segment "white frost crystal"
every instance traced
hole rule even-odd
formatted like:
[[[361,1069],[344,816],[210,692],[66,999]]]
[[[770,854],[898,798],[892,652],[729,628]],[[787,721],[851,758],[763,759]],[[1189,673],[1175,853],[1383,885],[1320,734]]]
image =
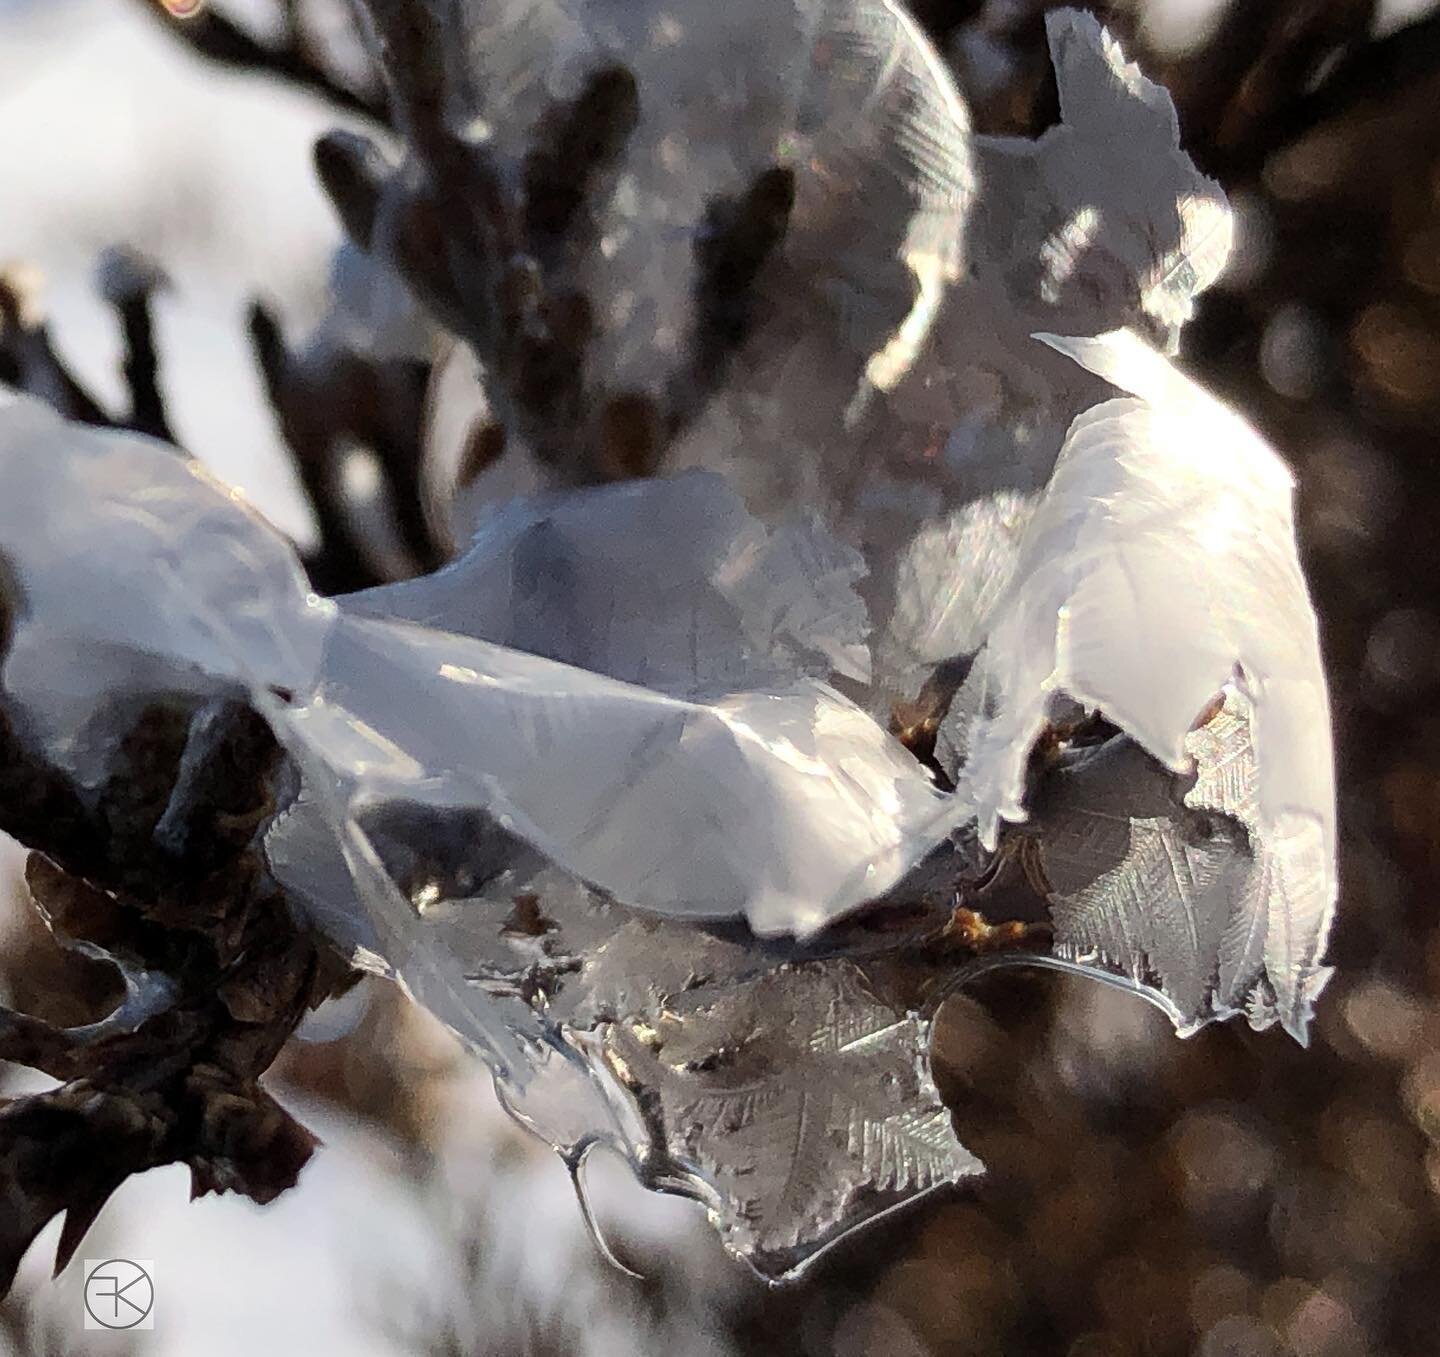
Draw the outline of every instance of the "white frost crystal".
[[[1289,473],[1260,437],[1140,336],[1169,341],[1229,251],[1229,208],[1180,150],[1173,107],[1087,15],[1048,16],[1063,122],[1032,143],[973,137],[952,78],[903,9],[873,0],[767,4],[749,30],[724,6],[546,0],[546,4],[440,7],[457,26],[452,55],[485,102],[450,111],[458,131],[505,149],[602,60],[632,62],[645,112],[594,223],[603,245],[577,280],[615,320],[594,360],[619,382],[663,379],[692,329],[694,232],[709,201],[780,158],[796,170],[796,210],[749,343],[675,446],[668,476],[591,490],[549,488],[521,447],[485,482],[522,498],[450,505],[467,418],[446,409],[445,391],[485,404],[484,372],[442,368],[429,512],[474,537],[439,573],[332,601],[311,596],[291,548],[233,493],[161,444],[67,425],[26,397],[0,399],[0,581],[13,619],[0,699],[20,733],[86,785],[147,694],[245,695],[291,755],[295,793],[267,833],[271,869],[296,902],[361,964],[392,972],[490,1060],[515,1112],[575,1161],[592,1142],[615,1144],[650,1182],[701,1198],[733,1248],[770,1275],[786,1275],[863,1219],[979,1167],[953,1136],[925,1064],[929,998],[892,995],[845,939],[887,901],[947,900],[963,866],[954,831],[1034,836],[1046,876],[1056,963],[1121,977],[1166,1009],[1183,1032],[1236,1011],[1304,1037],[1335,897],[1334,792],[1327,701],[1313,613],[1296,556]],[[888,731],[890,714],[944,671],[954,678],[931,769]],[[1035,776],[1036,740],[1086,710],[1121,732]]]
[[[1250,696],[1260,768],[1259,807],[1267,833],[1313,835],[1324,867],[1334,849],[1332,764],[1327,701],[1316,624],[1294,542],[1293,477],[1256,431],[1128,332],[1121,332],[1084,340],[1043,335],[1045,341],[1130,395],[1096,405],[1073,423],[1046,494],[1028,523],[1008,590],[995,605],[983,661],[998,713],[973,736],[965,784],[973,791],[982,837],[994,844],[998,817],[1021,818],[1026,752],[1041,730],[1050,694],[1064,693],[1105,715],[1176,772],[1190,768],[1186,739],[1218,692],[1234,677]],[[1327,873],[1316,879],[1321,897],[1334,893]]]
[[[1000,819],[1022,820],[1026,762],[1055,697],[1064,695],[1104,715],[1177,774],[1191,771],[1196,756],[1192,735],[1227,684],[1244,697],[1254,758],[1243,818],[1252,824],[1255,853],[1270,865],[1240,932],[1261,949],[1279,1015],[1301,1036],[1335,897],[1335,797],[1328,704],[1316,622],[1296,552],[1290,472],[1253,429],[1131,334],[1120,332],[1087,339],[1041,338],[1129,395],[1100,403],[1073,423],[1046,494],[1028,523],[1008,589],[994,607],[995,621],[980,657],[983,702],[994,711],[971,727],[960,792],[972,799],[982,840],[994,846]],[[1217,962],[1209,955],[1196,958],[1203,975]],[[1216,949],[1222,974],[1228,945]]]
[[[823,684],[801,679],[783,688],[722,694],[702,701],[682,700],[460,636],[356,619],[343,621],[333,637],[312,707],[295,713],[295,726],[363,802],[410,796],[426,804],[478,808],[575,875],[635,906],[672,916],[744,917],[757,935],[806,935],[891,887],[929,845],[940,799],[922,768],[866,714]]]
[[[302,690],[312,683],[335,606],[313,596],[292,547],[245,505],[240,496],[171,449],[138,436],[122,436],[67,424],[44,405],[0,388],[0,561],[9,561],[23,616],[4,664],[4,687],[63,766],[78,768],[77,736],[111,691],[135,687],[137,678],[162,691],[260,683]]]
[[[855,565],[817,535],[765,534],[714,477],[620,487],[543,513],[516,504],[474,554],[425,583],[395,585],[396,616],[376,617],[391,590],[376,590],[338,608],[302,593],[300,567],[281,538],[203,473],[162,446],[135,437],[78,431],[29,398],[10,397],[0,429],[6,494],[0,528],[25,606],[5,672],[8,693],[63,758],[69,727],[80,730],[107,693],[86,666],[74,674],[83,691],[54,684],[55,643],[164,660],[171,686],[193,682],[191,666],[211,680],[243,683],[288,746],[301,746],[360,803],[393,798],[481,809],[583,879],[641,908],[700,917],[745,916],[758,933],[806,933],[889,888],[933,840],[939,794],[909,754],[856,706],[807,673],[827,649],[853,669],[864,615],[845,582]],[[624,530],[636,504],[672,521],[674,569],[656,584],[638,570],[605,576],[603,554],[574,555],[593,518],[635,546]],[[590,577],[609,596],[578,615],[568,605],[567,571]],[[839,627],[830,579],[799,573],[832,550],[841,558]],[[685,531],[728,509],[730,531],[717,538]],[[476,638],[517,632],[531,641],[531,654]],[[105,560],[77,556],[61,543],[105,541]],[[557,648],[601,673],[543,657]],[[762,677],[771,687],[727,688],[723,681]],[[123,689],[129,678],[117,662],[104,680]],[[653,622],[632,631],[634,609],[649,607]],[[562,523],[579,509],[579,535],[566,538]],[[625,660],[631,682],[608,677]],[[647,673],[669,692],[639,686]],[[663,542],[649,565],[664,570]],[[403,621],[419,612],[431,626]]]

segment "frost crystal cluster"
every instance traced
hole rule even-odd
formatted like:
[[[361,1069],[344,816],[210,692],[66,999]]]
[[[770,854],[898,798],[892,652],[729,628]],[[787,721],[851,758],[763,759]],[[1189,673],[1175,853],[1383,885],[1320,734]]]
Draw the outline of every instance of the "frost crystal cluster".
[[[955,1138],[927,1066],[934,1009],[979,965],[1066,967],[1129,985],[1164,1008],[1182,1033],[1233,1013],[1305,1037],[1335,894],[1330,725],[1314,617],[1296,555],[1289,472],[1251,427],[1173,368],[1166,353],[1231,246],[1226,200],[1181,152],[1173,106],[1086,14],[1048,17],[1062,120],[1035,141],[975,136],[948,68],[900,6],[873,0],[782,0],[722,6],[661,0],[368,0],[406,135],[404,160],[338,139],[328,177],[354,241],[337,267],[336,323],[379,352],[449,346],[435,377],[423,479],[428,509],[458,550],[437,573],[332,599],[316,596],[289,545],[229,490],[158,442],[70,425],[22,396],[0,402],[0,577],[10,616],[2,701],[13,728],[82,787],[96,787],[132,714],[157,694],[248,703],[285,750],[263,854],[290,903],[360,966],[394,976],[489,1062],[510,1109],[576,1166],[596,1143],[619,1149],[647,1183],[703,1201],[730,1248],[771,1278],[788,1275],[863,1220],[981,1168]],[[586,182],[567,185],[534,142],[580,107],[592,142]],[[590,336],[583,365],[565,362],[573,327]],[[483,468],[468,467],[477,429],[490,431]]]

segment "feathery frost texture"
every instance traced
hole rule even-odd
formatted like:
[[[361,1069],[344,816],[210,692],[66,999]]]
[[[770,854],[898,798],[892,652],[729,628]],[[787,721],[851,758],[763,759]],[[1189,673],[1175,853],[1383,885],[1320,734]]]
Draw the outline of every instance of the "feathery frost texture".
[[[622,61],[639,94],[633,129],[592,194],[596,250],[558,261],[605,322],[593,363],[615,387],[662,394],[679,413],[658,474],[581,489],[517,416],[501,457],[471,482],[460,473],[464,431],[514,414],[483,340],[452,314],[427,318],[401,278],[403,231],[381,215],[368,251],[340,261],[336,322],[383,352],[452,345],[433,382],[425,492],[461,549],[438,573],[332,600],[314,596],[289,545],[227,488],[158,442],[73,426],[21,396],[0,402],[0,579],[12,616],[3,709],[34,749],[93,787],[134,711],[156,694],[244,697],[289,754],[265,854],[296,909],[364,967],[394,976],[490,1062],[508,1106],[577,1168],[593,1144],[617,1147],[647,1184],[701,1200],[731,1249],[772,1279],[788,1276],[863,1221],[981,1169],[954,1134],[929,1072],[929,1027],[938,1004],[978,966],[1039,963],[1117,979],[1166,1009],[1182,1033],[1236,1012],[1304,1039],[1335,895],[1332,749],[1316,626],[1296,554],[1289,473],[1253,429],[1175,370],[1165,352],[1228,254],[1232,222],[1222,194],[1182,154],[1173,106],[1086,14],[1048,16],[1062,121],[1034,142],[974,136],[948,68],[899,5],[863,0],[720,6],[638,0],[432,1],[446,41],[445,121],[522,167],[525,131]],[[743,335],[707,387],[687,367],[713,204],[779,166],[794,192],[783,239],[755,262]],[[998,863],[1023,862],[1032,904],[990,894]]]

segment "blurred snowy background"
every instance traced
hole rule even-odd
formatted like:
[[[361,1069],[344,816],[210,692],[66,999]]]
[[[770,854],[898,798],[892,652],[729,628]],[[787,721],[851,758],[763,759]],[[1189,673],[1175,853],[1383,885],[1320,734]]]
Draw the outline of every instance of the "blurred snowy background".
[[[1258,157],[1227,136],[1212,82],[1247,71],[1246,54],[1211,50],[1227,14],[1282,6],[1282,0],[1136,0],[1107,10],[1177,90],[1183,130],[1207,137],[1197,161],[1233,189],[1246,231],[1235,270],[1202,311],[1184,356],[1263,426],[1301,471],[1304,532],[1335,675],[1347,844],[1337,960],[1310,1056],[1231,1028],[1176,1045],[1163,1018],[1124,996],[1051,978],[1004,976],[957,1004],[937,1053],[965,1138],[991,1168],[979,1191],[866,1234],[793,1292],[770,1296],[726,1259],[692,1206],[642,1194],[615,1165],[596,1164],[590,1178],[607,1238],[647,1279],[633,1283],[602,1264],[585,1236],[564,1169],[499,1114],[483,1074],[431,1023],[370,983],[316,1014],[271,1082],[327,1143],[294,1191],[267,1211],[230,1198],[188,1203],[184,1171],[157,1171],[119,1191],[85,1249],[156,1260],[156,1329],[125,1338],[83,1332],[78,1266],[49,1284],[56,1229],[40,1239],[0,1320],[0,1351],[197,1354],[580,1353],[1067,1354],[1071,1357],[1339,1357],[1440,1352],[1431,1286],[1440,1266],[1440,719],[1440,608],[1432,578],[1440,381],[1440,40],[1426,27],[1362,103]],[[339,119],[332,108],[287,86],[214,67],[176,45],[135,0],[0,0],[0,259],[38,267],[57,345],[100,398],[119,399],[119,337],[93,286],[98,255],[116,243],[142,248],[171,278],[156,305],[171,413],[181,440],[302,542],[312,529],[245,340],[244,306],[259,295],[299,334],[318,317],[337,226],[312,179],[309,146]],[[917,4],[947,39],[985,127],[1005,128],[1006,105],[991,83],[1016,67],[994,32],[1025,34],[1031,3]],[[59,962],[17,910],[2,949],[12,997],[40,1002]],[[1433,3],[1382,0],[1370,18],[1377,39],[1426,19]],[[260,0],[227,11],[262,28],[271,12]],[[1326,8],[1319,0],[1295,0],[1297,17]]]

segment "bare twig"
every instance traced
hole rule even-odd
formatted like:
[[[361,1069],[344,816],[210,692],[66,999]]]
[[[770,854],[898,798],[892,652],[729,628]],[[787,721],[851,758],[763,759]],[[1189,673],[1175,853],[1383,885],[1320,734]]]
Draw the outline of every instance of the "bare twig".
[[[777,166],[761,172],[740,196],[712,202],[695,242],[696,265],[696,328],[692,340],[692,361],[672,404],[681,418],[688,418],[714,389],[717,373],[723,373],[727,362],[748,335],[753,318],[754,285],[764,265],[785,238],[795,200],[794,172]]]
[[[89,425],[110,426],[113,421],[87,389],[72,373],[54,349],[39,301],[39,278],[23,270],[0,271],[0,379],[48,402],[66,417]]]
[[[274,315],[258,302],[250,306],[249,333],[272,407],[276,411],[302,485],[315,516],[321,545],[304,559],[314,588],[325,594],[345,592],[382,582],[357,539],[345,507],[335,444],[323,415],[316,410],[308,390],[302,389]]]
[[[116,312],[120,322],[123,341],[123,374],[132,401],[126,427],[173,444],[177,442],[170,426],[159,378],[159,358],[156,350],[152,309],[152,295],[168,281],[156,265],[133,251],[118,249],[105,253],[99,271],[99,289]]]
[[[377,91],[359,90],[341,82],[310,48],[291,6],[286,9],[285,36],[277,45],[264,44],[213,8],[183,18],[153,0],[134,0],[150,16],[180,42],[205,59],[232,70],[268,75],[320,96],[344,112],[363,115],[380,124],[389,123],[384,97]]]
[[[335,208],[347,235],[367,253],[371,250],[384,182],[392,168],[375,145],[363,136],[335,129],[318,139],[314,149],[314,165],[321,184]]]
[[[99,288],[116,313],[121,328],[123,348],[122,371],[130,396],[130,411],[123,418],[109,413],[70,370],[53,345],[41,303],[39,278],[20,268],[0,273],[0,380],[45,401],[68,419],[98,427],[130,429],[175,444],[160,383],[160,365],[155,343],[151,296],[166,281],[155,265],[131,251],[107,251],[98,270]]]
[[[430,532],[424,513],[420,471],[424,399],[430,364],[411,360],[376,360],[324,341],[299,356],[288,351],[274,316],[258,302],[251,306],[249,330],[262,375],[318,526],[321,544],[305,561],[315,588],[326,593],[348,592],[382,582],[386,577],[346,495],[343,473],[345,456],[360,447],[375,455],[400,542],[413,571],[436,569],[446,554]]]

